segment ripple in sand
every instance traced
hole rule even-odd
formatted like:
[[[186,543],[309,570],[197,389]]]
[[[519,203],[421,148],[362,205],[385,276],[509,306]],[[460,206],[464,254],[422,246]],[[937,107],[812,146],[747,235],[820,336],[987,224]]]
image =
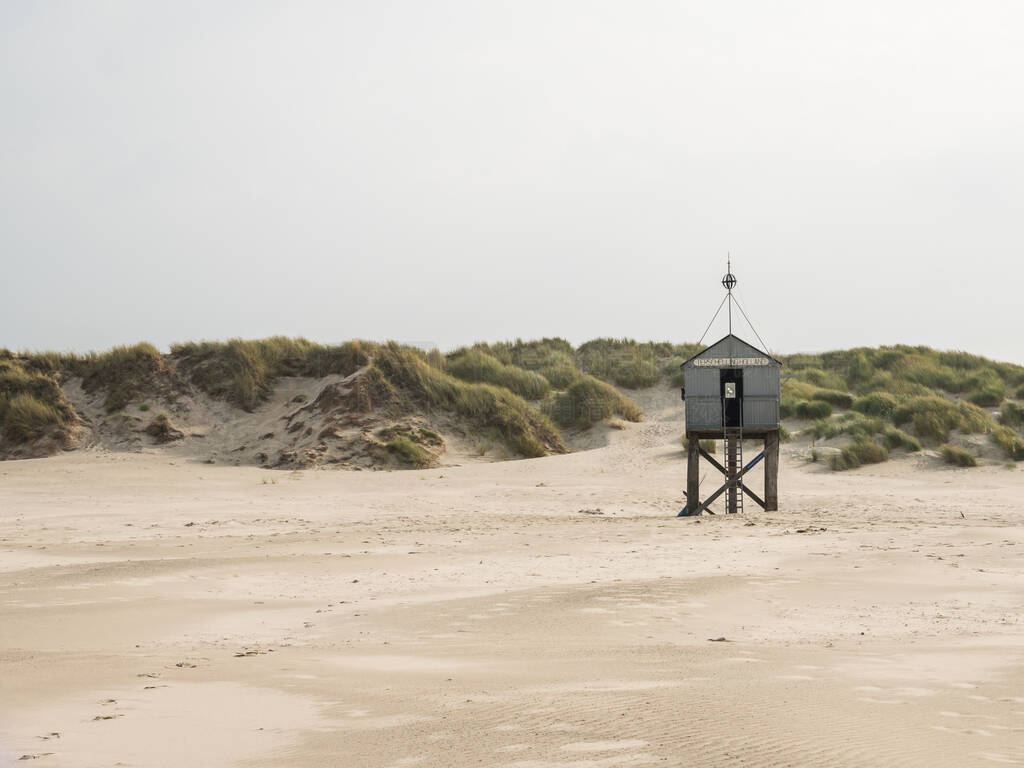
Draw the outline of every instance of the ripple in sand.
[[[576,742],[561,746],[562,751],[579,752],[593,752],[640,748],[646,746],[648,742],[641,740],[623,740],[619,741]]]

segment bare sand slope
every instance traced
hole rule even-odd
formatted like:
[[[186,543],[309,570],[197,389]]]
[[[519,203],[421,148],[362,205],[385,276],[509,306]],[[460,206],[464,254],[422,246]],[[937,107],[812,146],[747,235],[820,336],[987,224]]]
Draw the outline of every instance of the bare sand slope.
[[[603,768],[622,766],[958,766],[1024,763],[1024,473],[997,468],[940,471],[927,456],[837,475],[784,456],[779,513],[676,519],[684,474],[678,424],[668,415],[611,434],[608,446],[546,459],[403,472],[273,471],[199,464],[165,455],[83,453],[0,465],[0,763],[27,760],[38,766],[487,766]]]

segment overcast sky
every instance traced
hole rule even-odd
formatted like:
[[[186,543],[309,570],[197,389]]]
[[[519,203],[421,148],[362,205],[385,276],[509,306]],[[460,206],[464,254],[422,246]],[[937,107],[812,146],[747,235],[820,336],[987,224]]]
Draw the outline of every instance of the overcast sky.
[[[302,2],[8,2],[0,12],[0,347],[85,350],[132,342],[300,335],[328,343],[355,337],[437,343],[443,350],[472,341],[562,335],[575,343],[605,335],[692,342],[700,336],[721,299],[726,253],[732,252],[738,297],[771,351],[787,353],[890,343],[929,344],[1024,363],[1021,284],[1024,277],[1024,3],[983,1],[769,2],[426,1]]]

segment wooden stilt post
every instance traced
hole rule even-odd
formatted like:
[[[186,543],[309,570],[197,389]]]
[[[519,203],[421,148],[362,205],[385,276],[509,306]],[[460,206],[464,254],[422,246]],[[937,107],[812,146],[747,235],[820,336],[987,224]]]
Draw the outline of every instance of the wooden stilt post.
[[[780,439],[778,430],[767,433],[765,440],[765,474],[764,478],[765,500],[765,511],[778,511],[778,472]]]
[[[699,475],[700,469],[700,441],[695,437],[689,437],[688,442],[687,496],[686,511],[691,515],[696,514],[700,507],[700,501],[699,497],[700,489]]]

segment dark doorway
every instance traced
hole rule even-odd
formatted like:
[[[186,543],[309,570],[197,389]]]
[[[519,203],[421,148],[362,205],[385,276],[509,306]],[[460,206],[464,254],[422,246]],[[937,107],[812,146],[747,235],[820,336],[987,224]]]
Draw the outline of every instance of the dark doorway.
[[[738,428],[742,426],[743,371],[739,368],[728,368],[720,370],[720,379],[721,395],[723,402],[723,408],[724,426],[728,428]]]

